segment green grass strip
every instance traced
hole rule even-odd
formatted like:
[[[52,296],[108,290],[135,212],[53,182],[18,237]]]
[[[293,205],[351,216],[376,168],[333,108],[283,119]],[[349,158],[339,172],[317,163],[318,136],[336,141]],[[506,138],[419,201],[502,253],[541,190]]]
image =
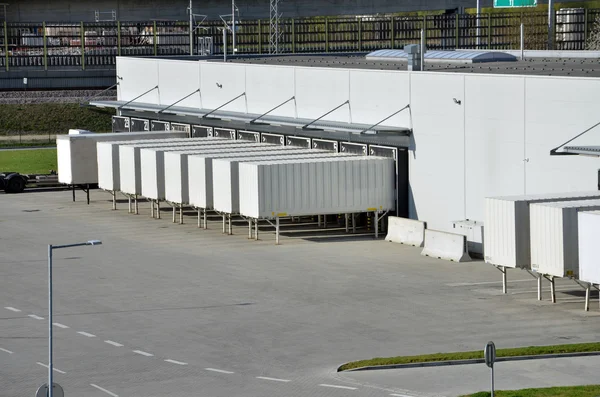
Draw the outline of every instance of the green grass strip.
[[[600,396],[600,385],[590,385],[586,386],[560,387],[515,390],[499,391],[495,391],[495,396],[498,397],[595,397]],[[479,393],[461,396],[462,397],[491,397],[491,392],[477,392]]]
[[[434,362],[455,360],[478,359],[483,359],[483,349],[478,351],[441,353],[411,356],[403,356],[383,358],[375,358],[367,360],[363,360],[347,363],[339,367],[338,371],[342,371],[357,368],[371,366],[381,366],[427,362]],[[504,349],[497,349],[497,357],[509,357],[569,353],[593,352],[600,351],[600,343],[584,343],[580,344],[574,344],[543,346],[535,346]]]
[[[0,172],[17,172],[25,174],[48,174],[50,170],[57,170],[57,153],[56,149],[36,149],[32,150],[0,150]]]
[[[44,103],[40,104],[1,104],[0,109],[0,135],[20,133],[29,134],[62,134],[67,133],[69,129],[84,129],[97,132],[111,131],[112,127],[111,117],[115,112],[111,110],[101,110],[94,108],[81,107],[77,104]]]

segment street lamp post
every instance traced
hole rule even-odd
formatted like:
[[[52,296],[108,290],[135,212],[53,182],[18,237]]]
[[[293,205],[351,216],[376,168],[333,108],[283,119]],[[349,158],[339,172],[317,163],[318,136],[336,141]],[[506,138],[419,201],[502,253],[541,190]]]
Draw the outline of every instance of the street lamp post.
[[[63,245],[48,245],[48,315],[49,337],[49,349],[48,356],[49,354],[48,375],[48,397],[53,397],[53,323],[53,308],[52,275],[52,255],[54,249],[68,248],[91,245],[91,246],[103,244],[100,240],[91,240],[83,243],[79,243]]]

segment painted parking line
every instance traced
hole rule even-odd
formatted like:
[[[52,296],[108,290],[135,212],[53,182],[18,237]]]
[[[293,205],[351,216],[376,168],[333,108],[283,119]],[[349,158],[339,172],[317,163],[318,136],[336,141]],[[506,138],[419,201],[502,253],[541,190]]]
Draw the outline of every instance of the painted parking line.
[[[187,365],[187,363],[174,360],[170,359],[166,359],[163,361],[179,365]]]
[[[109,340],[105,340],[104,342],[111,345],[118,347],[123,347],[124,345],[117,342],[116,342]]]
[[[76,333],[78,333],[78,334],[88,337],[93,338],[91,337],[96,337],[96,335],[81,331],[80,331]]]
[[[142,355],[148,357],[150,357],[155,356],[153,354],[139,350],[133,350],[134,353]]]
[[[97,385],[93,384],[89,384],[93,387],[113,397],[118,397],[118,395]]]
[[[53,370],[57,372],[62,374],[66,374],[66,372],[64,371],[62,371],[54,367],[53,366]],[[44,367],[48,369],[49,367],[49,365],[39,362],[37,362],[37,364]]]
[[[322,387],[335,388],[349,390],[357,390],[357,388],[353,387],[336,385],[326,384],[320,384],[318,385]]]
[[[0,352],[1,351],[5,352],[9,354],[13,354],[13,352],[9,350],[2,348],[0,348]]]
[[[256,378],[259,379],[271,381],[280,382],[291,382],[289,381],[291,380],[268,377],[257,376]]]
[[[65,329],[71,328],[70,327],[60,323],[53,323],[54,326]]]
[[[217,373],[230,374],[234,374],[234,372],[228,371],[212,368],[205,368],[206,371],[217,372]]]
[[[44,320],[44,318],[33,314],[29,314],[31,315],[27,315],[30,317],[37,320]]]
[[[18,309],[13,307],[5,307],[5,309],[15,312],[20,312],[22,311]]]

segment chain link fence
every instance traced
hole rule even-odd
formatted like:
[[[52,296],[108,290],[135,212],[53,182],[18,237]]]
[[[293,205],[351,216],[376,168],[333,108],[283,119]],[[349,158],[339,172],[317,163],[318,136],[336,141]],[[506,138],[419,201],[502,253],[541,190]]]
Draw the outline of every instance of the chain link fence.
[[[240,20],[236,28],[236,53],[241,54],[266,54],[273,51],[271,41],[277,41],[278,53],[364,52],[387,48],[401,48],[405,45],[420,43],[422,28],[425,32],[427,47],[432,50],[479,49],[503,50],[520,48],[520,24],[525,27],[525,49],[536,50],[551,48],[559,50],[583,50],[589,47],[590,38],[597,33],[600,9],[581,9],[556,10],[554,32],[548,34],[548,14],[543,12],[472,14],[456,14],[355,17],[335,18],[301,18],[280,20],[279,37],[271,36],[269,20]],[[71,24],[21,23],[3,23],[0,39],[0,69],[23,68],[46,70],[56,68],[84,69],[115,66],[115,56],[189,55],[190,49],[190,34],[188,21],[162,21],[128,22],[112,22]],[[197,54],[200,42],[209,37],[212,45],[208,52],[217,55],[225,50],[232,53],[232,35],[228,34],[227,43],[223,43],[223,21],[207,21],[193,31],[194,50]]]

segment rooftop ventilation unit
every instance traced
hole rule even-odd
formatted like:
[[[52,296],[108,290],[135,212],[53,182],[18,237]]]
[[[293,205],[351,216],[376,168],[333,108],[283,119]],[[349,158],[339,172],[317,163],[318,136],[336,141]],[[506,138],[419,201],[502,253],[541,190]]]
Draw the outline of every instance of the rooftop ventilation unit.
[[[424,59],[429,62],[450,63],[476,63],[499,62],[513,62],[518,60],[516,56],[501,52],[471,51],[429,51],[424,54]],[[397,50],[385,49],[372,52],[366,55],[366,60],[377,61],[407,61],[409,56],[404,50]]]

